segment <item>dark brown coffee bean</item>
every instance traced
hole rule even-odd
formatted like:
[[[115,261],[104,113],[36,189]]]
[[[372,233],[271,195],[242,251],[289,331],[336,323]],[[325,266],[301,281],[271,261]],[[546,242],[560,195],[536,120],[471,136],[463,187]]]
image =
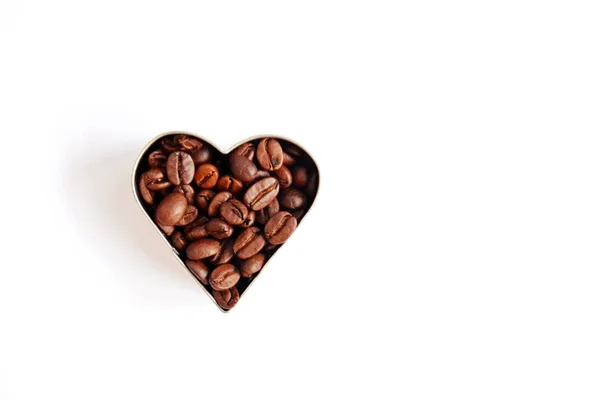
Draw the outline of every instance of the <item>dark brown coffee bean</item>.
[[[187,153],[181,151],[177,151],[170,154],[167,160],[166,170],[169,181],[174,185],[187,184],[191,183],[194,176],[194,164],[191,156]]]
[[[209,269],[207,265],[203,262],[199,260],[186,260],[185,263],[192,273],[198,278],[201,283],[205,285],[209,285],[208,280],[209,273]]]
[[[220,206],[220,213],[223,219],[227,222],[232,225],[241,225],[246,219],[248,215],[248,209],[245,204],[238,200],[234,198],[232,198]]]
[[[144,174],[145,179],[145,183],[148,189],[155,191],[158,191],[166,189],[172,185],[167,179],[166,181],[163,171],[157,168],[153,168],[148,171]]]
[[[289,212],[281,211],[275,215],[265,224],[264,230],[265,236],[269,243],[277,245],[282,244],[292,235],[297,226],[297,221]]]
[[[199,191],[197,195],[196,196],[195,202],[200,211],[207,212],[208,208],[210,203],[216,194],[214,191],[208,189],[204,189],[200,191]]]
[[[138,185],[138,187],[140,195],[145,202],[153,206],[155,197],[155,193],[149,189],[148,188],[146,184],[147,177],[146,176],[147,173],[143,173],[140,177]]]
[[[167,156],[165,153],[162,149],[158,149],[158,150],[153,151],[149,154],[148,159],[149,166],[152,168],[157,168],[162,169],[166,168]]]
[[[244,202],[253,210],[257,211],[267,206],[272,200],[276,198],[279,191],[279,183],[277,179],[272,177],[268,177],[260,180],[251,186],[244,195]]]
[[[231,309],[238,303],[240,296],[238,291],[235,286],[229,289],[224,291],[220,291],[214,290],[212,292],[213,297],[217,303],[220,307],[227,310]]]
[[[231,238],[221,243],[221,247],[217,253],[208,260],[213,264],[218,265],[230,262],[234,256],[233,246],[234,240]]]
[[[243,188],[242,182],[236,179],[229,175],[225,175],[218,179],[217,186],[218,191],[226,191],[230,192],[235,195],[241,192]]]
[[[266,257],[264,253],[258,253],[253,256],[243,261],[241,264],[240,272],[242,277],[246,278],[250,278],[261,270],[265,263]]]
[[[240,226],[240,227],[245,228],[247,228],[253,225],[255,221],[256,217],[256,212],[252,210],[249,210],[248,215],[244,221]]]
[[[189,204],[193,205],[194,203],[194,199],[195,195],[193,187],[190,185],[177,185],[173,190],[173,192],[178,192],[183,193],[187,200]]]
[[[279,201],[275,199],[264,208],[256,212],[257,214],[257,221],[261,224],[266,224],[271,217],[280,211]]]
[[[220,248],[221,244],[219,241],[212,239],[198,239],[198,240],[191,242],[188,246],[186,250],[186,255],[189,259],[193,260],[197,260],[207,258],[212,256],[218,252]]]
[[[182,150],[190,151],[199,149],[203,147],[202,143],[199,139],[193,138],[187,135],[182,134],[174,135],[174,141],[177,146]]]
[[[236,148],[232,154],[234,154],[242,156],[252,161],[254,158],[256,148],[254,144],[251,142],[247,142],[243,144]]]
[[[294,165],[296,162],[295,158],[288,153],[284,151],[283,154],[283,165],[288,166],[288,167]]]
[[[308,181],[305,189],[308,196],[312,199],[315,197],[318,189],[319,181],[318,174],[317,176],[316,172],[313,172],[309,174]]]
[[[264,252],[269,254],[273,254],[280,246],[281,245],[276,245],[269,243],[267,243],[263,249]]]
[[[184,231],[183,232],[185,236],[188,241],[192,241],[209,236],[205,229],[205,225],[209,222],[208,218],[204,216],[199,216],[194,222],[184,227]]]
[[[182,218],[178,221],[177,226],[184,226],[189,224],[193,222],[198,216],[198,210],[195,206],[191,205],[188,205],[186,210]]]
[[[220,291],[226,290],[236,285],[240,278],[240,273],[234,265],[230,264],[222,264],[213,270],[210,274],[209,279],[209,283],[213,289]]]
[[[228,192],[220,192],[214,196],[209,205],[208,210],[208,215],[212,217],[217,217],[220,213],[220,209],[221,205],[232,198],[234,196]]]
[[[306,213],[306,209],[302,208],[300,209],[298,209],[291,211],[291,214],[295,217],[298,222],[303,218]]]
[[[305,152],[296,145],[286,141],[283,145],[283,150],[289,154],[290,155],[297,159],[302,157],[305,153]]]
[[[216,239],[224,239],[230,237],[233,233],[233,227],[226,222],[219,218],[212,218],[205,226],[204,224],[204,229],[208,235]]]
[[[282,148],[280,144],[276,139],[272,138],[265,138],[260,141],[257,147],[256,154],[257,160],[261,167],[265,170],[269,171],[273,171],[279,169],[283,164],[283,152]]]
[[[162,231],[168,236],[172,235],[175,229],[175,227],[174,226],[162,225],[161,224],[157,222],[157,224]]]
[[[182,218],[187,210],[188,204],[185,196],[181,193],[175,192],[167,196],[161,201],[157,207],[155,215],[156,221],[163,226],[175,226]]]
[[[279,180],[281,189],[282,188],[287,188],[291,186],[292,185],[293,177],[291,172],[284,164],[280,169],[273,171],[273,175]]]
[[[161,145],[164,150],[169,153],[175,151],[180,150],[179,146],[174,140],[172,136],[168,136],[170,137],[166,137],[161,140]]]
[[[213,188],[217,183],[219,177],[219,173],[217,167],[211,164],[201,164],[197,169],[195,174],[194,179],[196,183],[200,188],[207,189]]]
[[[293,180],[293,185],[297,188],[301,188],[299,189],[306,187],[306,186],[308,182],[308,171],[306,167],[298,165],[299,166],[294,166],[291,171],[292,172]]]
[[[254,255],[260,251],[264,246],[266,242],[264,237],[260,231],[260,229],[256,227],[250,227],[243,231],[234,242],[233,249],[238,258],[242,259],[246,259]]]
[[[283,190],[279,196],[278,200],[281,208],[288,210],[293,210],[297,209],[302,208],[306,205],[307,201],[306,197],[304,193],[294,188],[289,188]]]
[[[230,158],[229,162],[231,171],[233,176],[237,179],[243,183],[250,183],[256,179],[259,171],[255,164],[247,158],[237,154],[233,154]]]
[[[187,244],[187,242],[182,232],[178,231],[177,231],[173,233],[171,237],[171,241],[173,245],[173,247],[179,251],[183,250]]]
[[[204,145],[204,146],[196,150],[191,150],[191,154],[193,161],[196,166],[210,162],[212,156],[212,152],[208,145]]]

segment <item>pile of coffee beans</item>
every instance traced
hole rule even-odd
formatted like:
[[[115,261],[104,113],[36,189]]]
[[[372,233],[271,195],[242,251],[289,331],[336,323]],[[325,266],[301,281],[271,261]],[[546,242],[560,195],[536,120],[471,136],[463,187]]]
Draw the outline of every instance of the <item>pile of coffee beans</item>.
[[[261,270],[264,264],[292,234],[314,200],[318,185],[318,172],[312,159],[302,149],[286,140],[270,137],[253,140],[241,145],[225,156],[209,144],[189,135],[175,134],[163,137],[151,146],[138,168],[138,196],[143,200],[146,210],[170,241],[188,268],[211,293],[219,306],[226,310],[235,306],[240,296]]]

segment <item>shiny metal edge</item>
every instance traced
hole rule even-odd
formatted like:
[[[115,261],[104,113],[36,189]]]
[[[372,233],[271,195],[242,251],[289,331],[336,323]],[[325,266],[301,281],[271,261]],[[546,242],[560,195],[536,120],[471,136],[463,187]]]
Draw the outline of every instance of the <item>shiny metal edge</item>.
[[[297,146],[305,152],[313,161],[318,177],[318,183],[314,198],[311,206],[306,212],[303,218],[303,221],[312,209],[317,199],[321,184],[321,172],[315,159],[304,147],[293,140],[281,135],[273,134],[263,134],[255,135],[239,141],[224,152],[210,141],[203,137],[194,133],[185,131],[169,131],[158,135],[151,139],[141,151],[135,161],[131,175],[132,191],[133,196],[140,209],[151,225],[159,235],[171,249],[175,258],[192,277],[213,302],[219,310],[226,314],[236,308],[237,306],[229,310],[223,309],[216,301],[210,292],[189,269],[179,255],[179,253],[172,245],[168,238],[157,225],[146,211],[142,202],[138,195],[137,190],[136,173],[143,156],[151,146],[163,137],[176,134],[183,134],[191,136],[207,143],[223,154],[228,154],[240,145],[247,142],[268,137],[285,140]],[[256,276],[240,296],[239,303],[258,277],[263,273],[267,266],[274,257],[281,249],[283,244],[267,261]],[[304,224],[299,224],[297,228]]]

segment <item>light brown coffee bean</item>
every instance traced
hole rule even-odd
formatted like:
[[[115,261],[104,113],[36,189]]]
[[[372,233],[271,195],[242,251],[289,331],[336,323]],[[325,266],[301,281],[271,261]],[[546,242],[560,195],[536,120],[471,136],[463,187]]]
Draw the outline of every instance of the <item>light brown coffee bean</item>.
[[[187,200],[182,193],[175,192],[167,196],[161,201],[157,207],[155,215],[156,220],[160,225],[167,226],[174,226],[179,222],[186,212],[188,205]]]
[[[281,208],[288,210],[293,210],[306,207],[307,201],[306,195],[302,192],[294,188],[283,189],[278,198],[279,202]]]
[[[208,210],[208,215],[212,217],[217,217],[220,213],[220,209],[221,205],[232,198],[234,196],[228,192],[220,192],[214,196],[209,205]]]
[[[209,279],[209,283],[213,289],[221,291],[226,290],[236,285],[240,278],[240,273],[234,265],[230,264],[222,264],[215,268],[210,274]]]
[[[212,256],[218,252],[220,248],[221,244],[219,241],[212,239],[198,239],[198,240],[191,242],[186,249],[186,256],[191,260],[195,260],[204,259]]]
[[[166,170],[169,181],[175,185],[187,184],[191,183],[194,176],[194,164],[192,158],[188,153],[181,151],[177,151],[170,154],[167,160]]]
[[[162,149],[158,149],[158,150],[153,151],[149,154],[148,159],[148,163],[151,168],[155,168],[164,169],[166,166],[167,159],[167,155],[165,153]]]
[[[235,195],[241,192],[243,188],[242,182],[236,179],[229,175],[225,175],[218,179],[217,186],[218,191],[226,191],[230,192]]]
[[[260,180],[251,186],[244,195],[244,202],[253,210],[257,211],[267,206],[272,200],[276,198],[279,192],[279,181],[275,178],[269,177]]]
[[[153,206],[155,197],[155,193],[149,189],[148,188],[146,184],[146,173],[145,173],[140,176],[140,178],[138,184],[138,188],[140,195],[145,202]]]
[[[213,297],[217,303],[220,307],[226,310],[232,309],[238,302],[240,297],[239,292],[235,286],[223,291],[218,291],[213,289],[212,293]]]
[[[181,219],[177,222],[176,226],[184,226],[189,224],[193,222],[198,216],[198,209],[194,206],[192,205],[188,205],[186,210],[184,214]]]
[[[233,153],[229,160],[230,167],[233,177],[237,179],[243,183],[250,183],[256,179],[259,171],[255,164],[247,158]]]
[[[184,150],[189,151],[197,150],[203,147],[202,142],[198,139],[189,136],[184,134],[179,134],[174,136],[174,142],[178,145],[180,149]]]
[[[293,233],[297,226],[297,221],[289,212],[281,211],[274,215],[266,224],[264,228],[264,233],[266,238],[271,244],[278,245],[283,244]]]
[[[248,209],[245,204],[238,200],[234,198],[227,201],[220,206],[220,215],[225,221],[231,225],[241,225],[246,219],[248,215]]]
[[[161,224],[157,222],[157,224],[162,231],[168,236],[172,235],[175,229],[175,227],[174,226],[162,225]]]
[[[265,138],[260,141],[257,147],[256,153],[256,157],[258,162],[263,169],[269,171],[273,171],[279,169],[283,164],[283,152],[282,148],[280,144],[276,139],[272,138]]]
[[[240,227],[245,228],[247,228],[253,225],[255,221],[256,217],[256,212],[252,210],[249,210],[248,215],[244,221],[240,226]]]
[[[254,144],[250,142],[246,142],[238,147],[233,153],[233,154],[242,156],[246,158],[251,161],[253,161],[255,153],[256,148]]]
[[[171,239],[173,246],[176,250],[180,251],[184,250],[187,244],[187,242],[182,232],[178,231],[177,231],[172,234]]]
[[[195,201],[196,204],[200,211],[207,212],[210,203],[216,194],[214,191],[207,189],[202,189],[204,190],[200,190],[196,196]]]
[[[204,229],[208,235],[216,239],[224,239],[230,237],[233,233],[233,227],[226,222],[219,218],[214,218],[204,225]]]
[[[268,222],[271,217],[280,211],[279,203],[277,199],[272,200],[267,206],[260,210],[256,212],[256,218],[257,222],[264,225]]]
[[[193,187],[190,185],[179,185],[174,187],[173,192],[178,192],[183,193],[187,200],[189,204],[193,205],[194,203],[194,199],[195,195]]]
[[[246,259],[254,255],[260,251],[264,246],[266,242],[264,237],[261,232],[257,227],[250,227],[243,231],[238,237],[235,241],[233,245],[233,249],[238,258],[242,259]]]
[[[157,191],[163,190],[168,188],[172,185],[167,179],[166,181],[163,171],[157,168],[153,168],[148,171],[144,174],[145,178],[145,184],[150,190]]]
[[[293,177],[291,172],[284,164],[280,169],[273,171],[273,175],[279,180],[281,189],[282,188],[287,188],[291,186],[292,185]]]
[[[258,253],[253,256],[243,261],[242,261],[240,270],[241,276],[245,278],[249,278],[256,274],[261,270],[265,263],[266,259],[266,255],[263,253]]]
[[[233,246],[234,240],[231,238],[221,243],[221,247],[217,253],[208,260],[214,265],[218,265],[230,262],[234,256]]]
[[[207,189],[213,188],[217,183],[219,177],[219,173],[217,167],[212,164],[201,164],[196,170],[194,177],[195,182],[200,188]]]
[[[195,221],[188,225],[184,227],[184,231],[183,232],[185,236],[188,241],[192,241],[209,236],[205,229],[205,225],[209,222],[208,218],[204,216],[199,216]]]
[[[186,260],[185,263],[192,273],[198,278],[201,283],[205,285],[209,285],[208,280],[209,273],[209,269],[207,265],[203,262],[199,260]]]

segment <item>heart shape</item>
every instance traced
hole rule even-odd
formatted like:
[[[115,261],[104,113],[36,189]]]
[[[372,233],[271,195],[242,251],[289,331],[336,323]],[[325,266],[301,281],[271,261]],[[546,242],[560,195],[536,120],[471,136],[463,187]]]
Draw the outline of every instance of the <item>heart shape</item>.
[[[135,199],[156,230],[172,249],[176,257],[224,313],[234,307],[271,258],[291,236],[314,202],[319,186],[319,171],[312,157],[300,146],[285,138],[274,136],[259,136],[248,139],[224,153],[202,137],[186,132],[167,132],[156,137],[143,149],[135,163],[132,178],[133,191]]]

